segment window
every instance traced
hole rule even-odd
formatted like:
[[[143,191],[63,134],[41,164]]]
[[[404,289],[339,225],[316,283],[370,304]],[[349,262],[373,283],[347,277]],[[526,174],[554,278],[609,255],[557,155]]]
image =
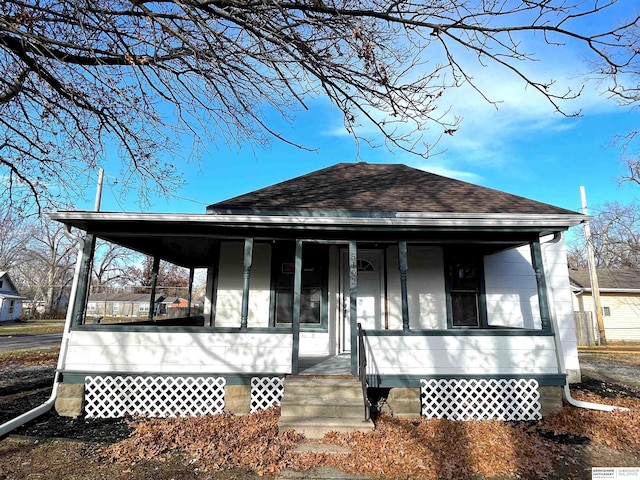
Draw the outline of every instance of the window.
[[[317,328],[326,326],[327,311],[326,286],[327,281],[328,247],[324,245],[305,244],[303,248],[300,324],[304,326]],[[295,242],[281,242],[274,244],[272,258],[272,281],[273,287],[272,308],[273,324],[278,325],[292,324],[293,315],[293,290],[295,270],[294,266],[295,248]]]
[[[148,313],[149,311],[149,304],[139,304],[139,312],[144,313]]]
[[[610,307],[606,306],[608,307],[603,307],[603,315],[606,316],[611,316],[611,314]]]
[[[473,254],[461,254],[456,253],[448,255],[447,266],[447,285],[449,297],[448,313],[450,326],[458,328],[478,328],[486,325],[483,297],[483,281],[482,256]]]
[[[95,312],[97,308],[96,307],[96,303],[94,302],[89,302],[87,305],[87,312]]]
[[[13,300],[11,300],[9,304],[9,309],[8,313],[11,314],[13,314],[15,306],[15,301]]]
[[[358,273],[359,272],[375,272],[375,268],[372,263],[365,259],[358,259],[357,264]]]
[[[0,280],[0,288],[3,288],[3,280]]]
[[[112,310],[114,314],[119,313],[120,309],[120,304],[118,303],[113,303],[112,308]]]

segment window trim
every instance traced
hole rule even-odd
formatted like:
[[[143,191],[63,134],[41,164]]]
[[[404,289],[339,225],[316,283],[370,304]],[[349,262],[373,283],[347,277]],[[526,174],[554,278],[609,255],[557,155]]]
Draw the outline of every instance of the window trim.
[[[293,262],[288,262],[284,260],[287,256],[282,254],[284,249],[283,245],[290,243],[292,245],[293,261],[295,261],[295,242],[291,242],[286,241],[274,241],[271,250],[270,299],[269,312],[269,328],[292,328],[292,323],[276,323],[276,304],[277,276],[281,269],[281,265]],[[316,324],[300,323],[300,332],[307,332],[328,333],[329,304],[328,299],[329,257],[329,248],[327,247],[324,255],[324,261],[322,265],[321,280],[320,322]],[[303,242],[303,259],[305,248]]]
[[[447,329],[452,330],[462,330],[467,329],[476,330],[489,329],[486,303],[486,289],[484,271],[484,254],[479,251],[464,251],[460,249],[452,248],[444,250],[444,270],[446,301]],[[451,266],[453,260],[461,257],[466,257],[474,259],[476,264],[478,280],[477,299],[477,308],[478,324],[475,326],[457,326],[453,325],[453,312]]]

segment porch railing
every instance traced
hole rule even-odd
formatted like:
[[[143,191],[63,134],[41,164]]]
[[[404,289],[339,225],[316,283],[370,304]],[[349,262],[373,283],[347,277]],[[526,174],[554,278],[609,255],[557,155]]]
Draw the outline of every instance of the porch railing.
[[[364,406],[364,411],[365,421],[370,421],[370,409],[371,405],[367,393],[367,383],[366,368],[367,364],[366,355],[366,351],[364,341],[364,334],[360,323],[358,323],[358,361],[359,366],[358,371],[359,377],[362,387]]]

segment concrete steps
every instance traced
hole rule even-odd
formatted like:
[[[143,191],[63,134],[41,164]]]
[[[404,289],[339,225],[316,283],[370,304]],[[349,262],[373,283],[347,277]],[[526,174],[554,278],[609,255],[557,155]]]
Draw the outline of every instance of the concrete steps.
[[[278,426],[281,431],[292,429],[303,434],[308,438],[322,438],[324,434],[330,431],[342,432],[367,431],[373,430],[374,426],[372,420],[364,421],[364,401],[360,382],[357,377],[348,375],[332,376],[306,375],[285,377],[284,393],[281,405],[281,415]]]

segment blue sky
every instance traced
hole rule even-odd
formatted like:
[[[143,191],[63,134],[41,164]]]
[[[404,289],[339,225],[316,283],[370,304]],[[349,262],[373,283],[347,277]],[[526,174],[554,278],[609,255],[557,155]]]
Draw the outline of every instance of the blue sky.
[[[567,113],[581,110],[582,115],[574,118],[561,116],[538,94],[526,89],[520,80],[499,70],[476,66],[472,72],[475,80],[492,100],[501,102],[497,110],[468,87],[447,90],[443,98],[443,108],[451,104],[451,113],[462,117],[460,128],[453,136],[443,135],[436,150],[442,152],[426,160],[406,153],[390,152],[383,147],[375,149],[360,144],[360,159],[373,163],[400,163],[541,201],[576,211],[580,210],[580,186],[585,186],[591,214],[597,212],[597,207],[607,202],[629,203],[640,196],[640,186],[627,183],[620,185],[618,180],[624,173],[619,149],[611,145],[615,137],[637,127],[639,123],[639,111],[620,107],[601,93],[603,87],[589,82],[579,98],[563,105]],[[306,152],[276,141],[266,149],[244,145],[238,148],[225,145],[208,145],[200,163],[182,164],[181,169],[188,184],[172,198],[151,197],[151,206],[144,211],[165,212],[203,213],[206,205],[341,162],[358,161],[358,149],[343,127],[340,113],[321,98],[309,103],[310,111],[299,112],[290,126],[274,116],[270,125],[284,136],[318,151]],[[576,74],[586,69],[579,51],[568,46],[560,50],[540,52],[541,61],[523,66],[531,73],[555,81],[561,87],[579,88],[583,81]],[[119,164],[106,164],[106,176],[102,207],[103,211],[141,211],[134,198],[118,199],[112,184],[118,176]],[[92,192],[82,204],[75,205],[77,209],[93,209]],[[434,140],[442,129],[434,128]],[[365,132],[375,136],[374,130],[370,128]]]

